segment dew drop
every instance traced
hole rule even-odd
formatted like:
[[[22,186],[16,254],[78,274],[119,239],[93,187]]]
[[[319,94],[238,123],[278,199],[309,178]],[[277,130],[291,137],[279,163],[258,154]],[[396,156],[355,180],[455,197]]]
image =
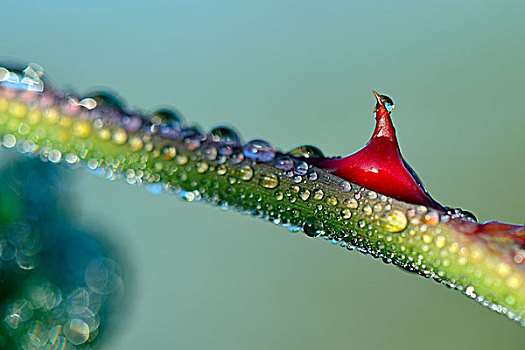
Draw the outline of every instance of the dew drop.
[[[143,141],[138,137],[132,137],[129,141],[130,146],[133,151],[137,151],[142,149],[143,145]]]
[[[216,169],[216,173],[221,176],[225,174],[226,174],[227,170],[227,167],[224,165],[218,165]]]
[[[331,206],[335,206],[339,203],[338,202],[337,198],[332,196],[328,196],[327,198],[326,196],[326,202]]]
[[[314,181],[318,179],[318,175],[317,172],[313,171],[312,171],[310,172],[309,172],[307,176],[309,180]]]
[[[395,233],[403,231],[408,226],[408,220],[406,215],[402,211],[393,209],[395,210],[390,211],[386,213],[380,217],[380,223],[382,227],[391,232]]]
[[[282,191],[276,191],[274,194],[275,198],[279,201],[281,201],[284,197],[284,195]]]
[[[257,140],[252,140],[247,143],[243,148],[243,152],[246,157],[255,161],[262,162],[266,162],[272,160],[275,156],[276,151],[272,145],[266,141],[255,139]]]
[[[384,95],[380,95],[382,100],[383,104],[389,113],[393,113],[392,112],[395,107],[395,105],[392,99],[388,96]],[[376,107],[374,107],[374,112],[376,112]]]
[[[352,190],[352,186],[351,186],[350,182],[346,181],[342,181],[340,184],[340,187],[343,192],[350,192]]]
[[[187,156],[183,154],[178,154],[180,155],[176,155],[175,160],[176,163],[180,165],[184,165],[187,164],[188,160],[188,158]]]
[[[86,138],[91,134],[92,128],[90,123],[83,121],[79,121],[73,125],[73,134],[81,138]],[[49,116],[49,114],[46,115]]]
[[[275,165],[274,166],[278,169],[285,171],[289,171],[293,169],[294,165],[293,161],[290,157],[286,156],[280,156],[282,157],[278,157],[275,161]]]
[[[180,136],[183,140],[185,147],[189,150],[193,151],[199,148],[203,139],[203,135],[197,127],[188,127],[190,128],[185,128],[180,131]]]
[[[310,237],[317,237],[322,234],[324,233],[323,226],[321,221],[314,217],[309,217],[306,221],[303,226],[303,230],[306,235]]]
[[[354,209],[358,208],[359,204],[357,200],[355,198],[345,199],[345,205],[350,208],[353,209]]]
[[[116,129],[112,134],[112,138],[114,143],[118,145],[120,145],[124,144],[127,140],[127,133],[122,129]]]
[[[295,148],[288,152],[288,154],[294,157],[299,158],[303,158],[307,159],[314,158],[324,158],[324,155],[322,151],[318,148],[314,146],[310,145],[302,145]]]
[[[341,210],[341,217],[344,219],[350,219],[352,215],[352,213],[350,209],[346,208],[345,208]]]
[[[296,164],[294,169],[294,173],[300,175],[304,175],[307,173],[308,169],[308,165],[306,162],[302,161],[301,161]]]
[[[294,183],[298,183],[302,182],[303,178],[302,180],[302,176],[298,175],[293,177],[293,181]]]
[[[195,163],[195,168],[198,173],[204,173],[208,170],[209,166],[207,162],[203,161],[199,161]]]
[[[152,123],[151,130],[153,132],[158,132],[162,136],[169,138],[175,138],[182,127],[182,119],[176,111],[168,109],[162,109],[153,113],[150,119]]]
[[[309,198],[311,193],[310,192],[308,189],[304,189],[299,192],[299,199],[300,197],[303,201],[307,201]]]
[[[97,107],[105,107],[114,108],[120,110],[124,109],[123,108],[123,103],[117,95],[109,92],[98,92],[88,97],[92,99],[96,102]]]
[[[278,186],[279,182],[278,176],[271,172],[264,172],[260,175],[259,180],[259,184],[264,187],[267,188],[272,189]]]
[[[320,189],[315,189],[317,190],[314,190],[313,194],[313,198],[317,200],[322,200],[324,196],[324,192]]]
[[[195,193],[192,191],[181,191],[179,194],[180,197],[184,200],[190,202],[195,200]]]
[[[121,127],[125,130],[129,132],[134,132],[138,131],[141,127],[143,123],[143,119],[138,116],[133,116],[123,115],[121,121]]]
[[[236,131],[229,127],[223,126],[213,128],[209,133],[209,136],[213,142],[223,145],[234,146],[238,146],[240,143],[240,139]]]
[[[380,203],[376,203],[373,208],[373,211],[377,213],[380,213],[383,209],[383,205]]]
[[[203,149],[203,153],[205,158],[211,161],[211,160],[215,160],[217,157],[217,148],[210,146]]]
[[[241,152],[233,152],[230,158],[230,162],[233,164],[237,164],[241,163],[244,159],[244,154]]]
[[[177,154],[177,149],[175,146],[171,145],[168,145],[163,147],[161,152],[164,159],[167,160],[172,160]]]
[[[240,179],[244,181],[249,181],[253,176],[253,169],[248,165],[241,165],[240,167],[236,169],[236,176]]]

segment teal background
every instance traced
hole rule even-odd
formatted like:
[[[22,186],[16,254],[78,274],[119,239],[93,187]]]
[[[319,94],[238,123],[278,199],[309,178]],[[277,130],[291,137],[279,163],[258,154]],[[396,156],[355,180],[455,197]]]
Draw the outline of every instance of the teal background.
[[[41,64],[57,86],[85,93],[102,86],[118,92],[130,105],[149,111],[162,105],[175,105],[189,120],[207,128],[224,123],[235,126],[247,140],[262,136],[284,150],[305,142],[320,146],[328,156],[349,153],[366,143],[373,128],[371,89],[390,95],[396,103],[394,119],[405,158],[419,174],[434,197],[442,203],[471,210],[482,220],[496,219],[524,224],[525,172],[525,115],[523,102],[525,74],[524,1],[300,1],[92,1],[85,2],[35,1],[4,2],[0,7],[0,56]],[[525,342],[524,328],[435,283],[318,239],[312,240],[272,224],[202,204],[188,204],[168,195],[154,196],[143,189],[104,181],[79,170],[74,172],[78,198],[77,214],[85,224],[108,231],[132,262],[128,288],[132,296],[127,316],[103,348],[112,349],[355,349],[522,349]]]

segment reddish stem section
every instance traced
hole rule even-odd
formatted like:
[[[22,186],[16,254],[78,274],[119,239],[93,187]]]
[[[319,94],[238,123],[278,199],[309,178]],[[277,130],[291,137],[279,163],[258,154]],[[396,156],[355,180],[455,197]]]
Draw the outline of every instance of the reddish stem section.
[[[375,117],[376,121],[376,126],[371,139],[364,148],[355,153],[342,158],[327,159],[317,164],[322,168],[350,181],[380,193],[408,203],[419,204],[442,210],[442,206],[430,197],[415,174],[407,167],[399,148],[394,127],[388,111],[381,97],[374,91],[377,101]]]

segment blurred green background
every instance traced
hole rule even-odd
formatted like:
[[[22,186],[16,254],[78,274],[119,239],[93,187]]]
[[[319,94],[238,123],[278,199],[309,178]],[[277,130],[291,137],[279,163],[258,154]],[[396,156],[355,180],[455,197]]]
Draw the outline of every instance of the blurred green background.
[[[235,126],[247,140],[263,136],[284,150],[305,142],[320,146],[328,156],[352,152],[366,143],[372,131],[373,89],[391,96],[396,103],[394,118],[403,153],[438,202],[471,210],[482,220],[495,219],[524,224],[525,172],[525,114],[522,100],[525,78],[524,1],[301,1],[112,1],[85,2],[35,1],[4,2],[1,6],[0,55],[4,58],[40,63],[57,86],[83,93],[102,87],[116,90],[130,105],[149,111],[162,105],[176,106],[188,120],[207,128],[223,123]],[[85,223],[108,228],[132,262],[133,277],[128,287],[133,296],[127,319],[105,344],[110,349],[422,349],[462,348],[481,349],[523,349],[525,330],[514,323],[441,286],[354,252],[349,252],[318,239],[313,240],[262,221],[202,204],[189,204],[167,195],[155,196],[140,188],[106,181],[75,170],[79,214]]]

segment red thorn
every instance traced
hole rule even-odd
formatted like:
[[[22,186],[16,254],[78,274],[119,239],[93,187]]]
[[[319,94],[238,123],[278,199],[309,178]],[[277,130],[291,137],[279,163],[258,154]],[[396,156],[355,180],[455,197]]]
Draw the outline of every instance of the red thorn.
[[[398,144],[394,127],[389,112],[386,107],[382,96],[373,91],[377,101],[375,113],[376,125],[371,139],[364,148],[355,153],[342,158],[327,159],[319,163],[319,166],[341,177],[384,195],[403,201],[415,204],[419,204],[443,210],[442,206],[432,199],[426,191],[417,176],[403,159]]]

